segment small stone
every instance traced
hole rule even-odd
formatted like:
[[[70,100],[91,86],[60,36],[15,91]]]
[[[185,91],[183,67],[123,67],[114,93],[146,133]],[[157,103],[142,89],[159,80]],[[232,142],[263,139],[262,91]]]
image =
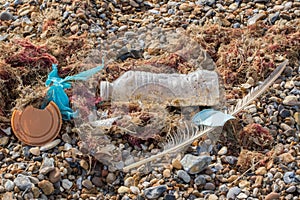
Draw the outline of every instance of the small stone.
[[[206,184],[206,180],[204,176],[202,175],[197,176],[194,180],[194,181],[197,186],[204,185]]]
[[[89,190],[93,188],[93,185],[91,181],[87,179],[86,179],[82,181],[82,185]]]
[[[84,160],[80,160],[80,164],[79,162],[80,165],[83,169],[88,170],[89,168],[89,164]]]
[[[255,172],[256,175],[263,175],[267,173],[267,171],[265,167],[259,167]]]
[[[71,144],[72,140],[70,136],[66,133],[62,135],[62,140],[66,143],[67,143]]]
[[[129,28],[128,27],[127,25],[122,25],[124,26],[119,27],[118,31],[125,31]]]
[[[233,11],[237,9],[239,5],[237,5],[239,4],[235,2],[235,3],[230,4],[228,8],[231,10],[233,10]]]
[[[179,7],[179,9],[183,11],[188,12],[192,11],[194,9],[192,5],[188,3],[182,3]]]
[[[54,170],[55,169],[54,164],[54,159],[52,158],[44,157],[43,160],[42,164],[40,168],[40,173],[44,175],[45,175]]]
[[[191,174],[195,174],[200,172],[202,171],[211,163],[212,159],[210,156],[202,155],[204,156],[195,156],[190,154],[186,154],[182,160],[181,159],[181,163],[185,171]]]
[[[245,194],[245,193],[241,193],[235,198],[240,199],[247,199],[248,195]]]
[[[241,180],[243,181],[240,181],[239,186],[241,189],[250,187],[250,182],[245,180]]]
[[[5,136],[1,137],[0,138],[0,146],[4,146],[7,145],[9,141],[9,137]]]
[[[128,193],[130,192],[130,189],[128,187],[124,186],[121,186],[118,188],[118,192],[119,194]]]
[[[167,186],[165,185],[161,185],[159,186],[151,187],[144,190],[145,197],[149,199],[157,199],[167,190]]]
[[[89,25],[87,24],[82,24],[81,27],[81,29],[86,30],[90,29],[89,28]]]
[[[241,191],[242,190],[238,187],[232,187],[234,188],[230,188],[226,196],[228,200],[232,200],[236,199],[236,197]]]
[[[164,200],[176,200],[176,196],[172,194],[167,194],[164,196]]]
[[[116,179],[116,175],[113,173],[109,173],[106,178],[106,182],[112,184]]]
[[[249,25],[253,25],[254,24],[259,20],[260,20],[266,17],[266,14],[264,13],[260,13],[256,14],[248,20],[247,24]]]
[[[289,163],[295,161],[294,155],[293,157],[291,154],[291,153],[286,152],[288,153],[284,153],[280,155],[279,154],[279,158],[285,163]]]
[[[209,182],[210,183],[206,183],[204,187],[205,190],[215,190],[215,185],[214,184]]]
[[[296,105],[300,105],[300,100],[299,102],[297,96],[291,95],[287,96],[286,96],[283,101],[284,106],[285,105],[289,105],[291,106]]]
[[[23,191],[27,189],[30,189],[33,185],[28,177],[21,174],[19,174],[17,178],[14,179],[14,182],[17,187],[21,190]]]
[[[29,152],[34,155],[37,156],[41,155],[40,154],[40,148],[38,147],[33,147],[29,149]]]
[[[32,187],[31,190],[33,194],[34,198],[38,198],[40,195],[40,189],[37,187]]]
[[[286,118],[290,116],[291,116],[291,114],[289,110],[287,109],[282,109],[279,113],[281,117]]]
[[[40,151],[47,151],[51,149],[56,147],[57,146],[58,146],[61,141],[60,139],[57,139],[47,144],[42,146],[41,148],[40,146]]]
[[[135,182],[133,177],[129,177],[125,179],[124,184],[126,187],[134,186],[134,182]]]
[[[219,199],[217,195],[213,194],[212,194],[208,196],[208,200],[218,200]]]
[[[189,183],[191,179],[191,178],[186,171],[182,170],[180,170],[177,172],[177,176],[183,180],[184,182]]]
[[[293,186],[288,187],[286,190],[286,192],[290,193],[294,193],[296,190],[297,189],[296,186],[293,185]]]
[[[98,187],[102,187],[104,185],[102,179],[99,177],[96,176],[91,179],[93,180],[91,180],[94,185]]]
[[[218,151],[218,155],[223,155],[227,154],[228,150],[226,146],[224,146]]]
[[[4,11],[0,13],[0,20],[4,21],[8,21],[13,19],[13,15],[10,13],[6,11]]]
[[[67,190],[72,189],[70,188],[74,185],[73,184],[70,180],[66,179],[63,179],[62,182],[62,187]]]
[[[178,159],[174,159],[172,162],[173,169],[174,168],[179,170],[180,169],[182,169],[182,165],[180,161]]]
[[[71,32],[75,33],[76,32],[77,32],[79,28],[78,24],[76,24],[70,27]]]
[[[61,177],[61,173],[59,169],[57,168],[54,169],[54,170],[49,173],[49,178],[50,182],[55,183],[59,181],[60,181]]]
[[[268,194],[265,198],[265,200],[275,200],[280,198],[280,194],[275,192],[272,192]]]
[[[299,125],[300,125],[300,113],[299,112],[295,112],[294,115],[295,122]]]
[[[54,191],[54,187],[52,183],[50,181],[46,180],[42,180],[42,181],[38,183],[38,187],[42,189],[42,190],[45,195],[49,195],[53,193]]]
[[[130,186],[130,190],[133,194],[137,194],[136,195],[140,193],[140,189],[138,187],[134,186]]]
[[[12,191],[13,190],[15,185],[13,181],[9,180],[7,180],[4,185],[6,191]]]
[[[287,184],[292,183],[295,179],[295,172],[291,171],[292,172],[285,172],[284,176],[283,177],[284,182]]]
[[[170,169],[166,169],[163,171],[163,175],[165,178],[169,178],[171,175]]]

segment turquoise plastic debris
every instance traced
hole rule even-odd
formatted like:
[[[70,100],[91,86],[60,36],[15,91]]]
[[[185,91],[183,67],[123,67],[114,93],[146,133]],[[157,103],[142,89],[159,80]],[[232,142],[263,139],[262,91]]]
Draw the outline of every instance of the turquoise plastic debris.
[[[69,99],[67,95],[64,90],[72,87],[71,81],[75,81],[79,80],[81,81],[85,81],[90,78],[90,77],[104,68],[104,62],[102,58],[102,65],[93,68],[82,72],[76,75],[72,76],[68,76],[64,78],[59,77],[58,73],[57,64],[52,64],[52,70],[49,74],[45,84],[49,88],[47,92],[46,101],[42,106],[42,108],[45,108],[50,101],[53,101],[58,107],[59,108],[62,115],[62,119],[65,120],[70,120],[78,115],[78,111],[74,111],[70,108],[70,104]]]
[[[232,115],[226,114],[222,112],[214,110],[215,109],[205,109],[194,115],[193,119],[192,117],[192,122],[197,125],[202,125],[215,127],[219,126],[223,126],[228,120],[235,119]]]

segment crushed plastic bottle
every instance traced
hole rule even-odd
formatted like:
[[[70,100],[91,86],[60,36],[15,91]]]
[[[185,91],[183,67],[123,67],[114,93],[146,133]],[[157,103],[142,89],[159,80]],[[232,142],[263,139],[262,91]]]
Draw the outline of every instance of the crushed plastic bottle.
[[[220,103],[220,95],[218,77],[217,73],[214,71],[202,70],[198,70],[189,74],[161,74],[139,71],[129,71],[125,73],[115,81],[112,83],[105,81],[100,81],[100,95],[103,100],[108,100],[113,99],[114,102],[145,101],[153,103],[159,103],[170,106],[214,106]]]

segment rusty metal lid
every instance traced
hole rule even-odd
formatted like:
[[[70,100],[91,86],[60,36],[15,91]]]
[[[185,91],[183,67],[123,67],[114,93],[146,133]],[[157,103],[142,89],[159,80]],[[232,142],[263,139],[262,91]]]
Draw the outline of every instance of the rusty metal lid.
[[[56,138],[61,128],[62,122],[62,117],[58,107],[55,103],[51,101],[45,109],[39,109],[35,108],[31,105],[25,108],[24,111],[15,110],[12,115],[11,122],[13,131],[17,138],[26,144],[36,146],[40,146],[50,142]]]

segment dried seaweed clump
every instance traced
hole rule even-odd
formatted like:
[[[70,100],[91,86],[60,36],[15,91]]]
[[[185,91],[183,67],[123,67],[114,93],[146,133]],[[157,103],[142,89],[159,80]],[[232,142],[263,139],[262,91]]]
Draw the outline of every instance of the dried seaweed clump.
[[[275,25],[271,26],[261,23],[257,23],[251,26],[248,26],[242,29],[237,29],[227,28],[216,25],[207,24],[202,27],[191,27],[189,30],[204,49],[208,52],[215,62],[219,72],[225,84],[225,88],[232,88],[232,86],[238,86],[243,83],[244,83],[250,78],[254,79],[254,85],[258,81],[266,78],[271,71],[276,67],[276,62],[281,62],[286,55],[291,64],[299,59],[300,49],[299,50],[300,40],[300,20],[297,19],[283,25]]]
[[[243,172],[247,170],[256,164],[257,162],[262,161],[265,157],[266,156],[261,153],[253,151],[251,151],[243,149],[243,151],[242,149],[238,158],[237,165],[239,168],[240,172]]]
[[[260,124],[252,123],[254,124],[250,124],[243,128],[242,130],[238,135],[239,144],[245,148],[255,150],[262,150],[270,146],[273,142],[273,138],[269,131],[265,128],[263,128]]]

